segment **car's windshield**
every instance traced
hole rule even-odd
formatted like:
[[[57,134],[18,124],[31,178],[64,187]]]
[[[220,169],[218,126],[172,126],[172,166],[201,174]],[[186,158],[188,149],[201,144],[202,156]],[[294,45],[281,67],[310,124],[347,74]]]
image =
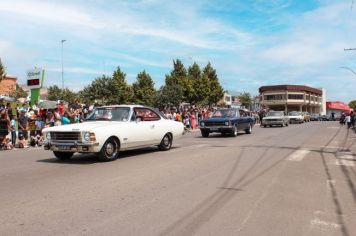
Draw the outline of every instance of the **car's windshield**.
[[[214,112],[212,117],[235,117],[236,115],[236,110],[230,109],[220,109],[222,110],[218,110]]]
[[[105,121],[129,121],[130,109],[129,107],[107,107],[105,108],[97,108],[87,117],[86,121],[100,121],[98,120]]]
[[[268,111],[267,116],[282,116],[285,114],[283,112],[279,111],[275,111],[273,112],[269,112]]]
[[[299,112],[289,112],[289,115],[292,116],[299,116],[302,114]]]

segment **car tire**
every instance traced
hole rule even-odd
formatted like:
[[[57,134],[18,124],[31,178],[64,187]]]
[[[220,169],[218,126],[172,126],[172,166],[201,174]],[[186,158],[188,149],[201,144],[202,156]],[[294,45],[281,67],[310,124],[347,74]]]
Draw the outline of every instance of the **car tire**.
[[[234,125],[232,130],[231,131],[231,135],[232,137],[236,137],[238,134],[238,130],[236,125]]]
[[[268,127],[266,126],[268,125],[263,125],[264,128]]]
[[[252,126],[253,125],[249,124],[249,128],[245,130],[246,135],[247,134],[251,134],[252,132]]]
[[[74,153],[72,152],[63,152],[53,151],[54,154],[57,159],[62,160],[68,160],[72,157]]]
[[[97,155],[99,160],[102,161],[112,161],[117,159],[119,155],[120,146],[119,141],[115,138],[111,137],[105,142],[101,150]]]
[[[167,133],[168,134],[165,134],[161,141],[161,142],[158,147],[160,151],[167,151],[171,149],[173,141],[173,139],[171,135]]]
[[[209,137],[209,133],[210,135],[209,131],[201,131],[201,133],[202,137],[206,138]]]

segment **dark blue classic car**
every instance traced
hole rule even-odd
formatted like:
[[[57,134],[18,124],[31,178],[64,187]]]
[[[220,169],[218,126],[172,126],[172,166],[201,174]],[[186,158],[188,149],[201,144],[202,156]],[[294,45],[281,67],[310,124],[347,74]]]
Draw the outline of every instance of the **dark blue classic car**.
[[[222,109],[216,110],[211,118],[208,118],[200,122],[200,127],[201,133],[203,137],[208,137],[210,133],[214,133],[215,132],[220,133],[223,135],[229,134],[234,137],[236,137],[239,131],[243,131],[248,134],[252,134],[252,128],[255,123],[255,119],[247,115],[244,111],[238,109],[231,108],[227,109]]]

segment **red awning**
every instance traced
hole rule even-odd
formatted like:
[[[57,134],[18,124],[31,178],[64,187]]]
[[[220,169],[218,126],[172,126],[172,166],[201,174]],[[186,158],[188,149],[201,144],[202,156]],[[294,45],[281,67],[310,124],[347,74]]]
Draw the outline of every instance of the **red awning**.
[[[327,109],[332,109],[345,111],[348,112],[353,110],[346,104],[341,102],[326,102],[326,105]]]

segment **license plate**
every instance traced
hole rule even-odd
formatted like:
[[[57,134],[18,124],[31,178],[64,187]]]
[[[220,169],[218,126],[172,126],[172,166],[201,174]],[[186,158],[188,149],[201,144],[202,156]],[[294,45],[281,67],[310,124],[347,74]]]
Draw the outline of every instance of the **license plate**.
[[[211,131],[218,131],[218,128],[210,128]]]
[[[70,146],[58,146],[58,149],[61,150],[70,150]]]

